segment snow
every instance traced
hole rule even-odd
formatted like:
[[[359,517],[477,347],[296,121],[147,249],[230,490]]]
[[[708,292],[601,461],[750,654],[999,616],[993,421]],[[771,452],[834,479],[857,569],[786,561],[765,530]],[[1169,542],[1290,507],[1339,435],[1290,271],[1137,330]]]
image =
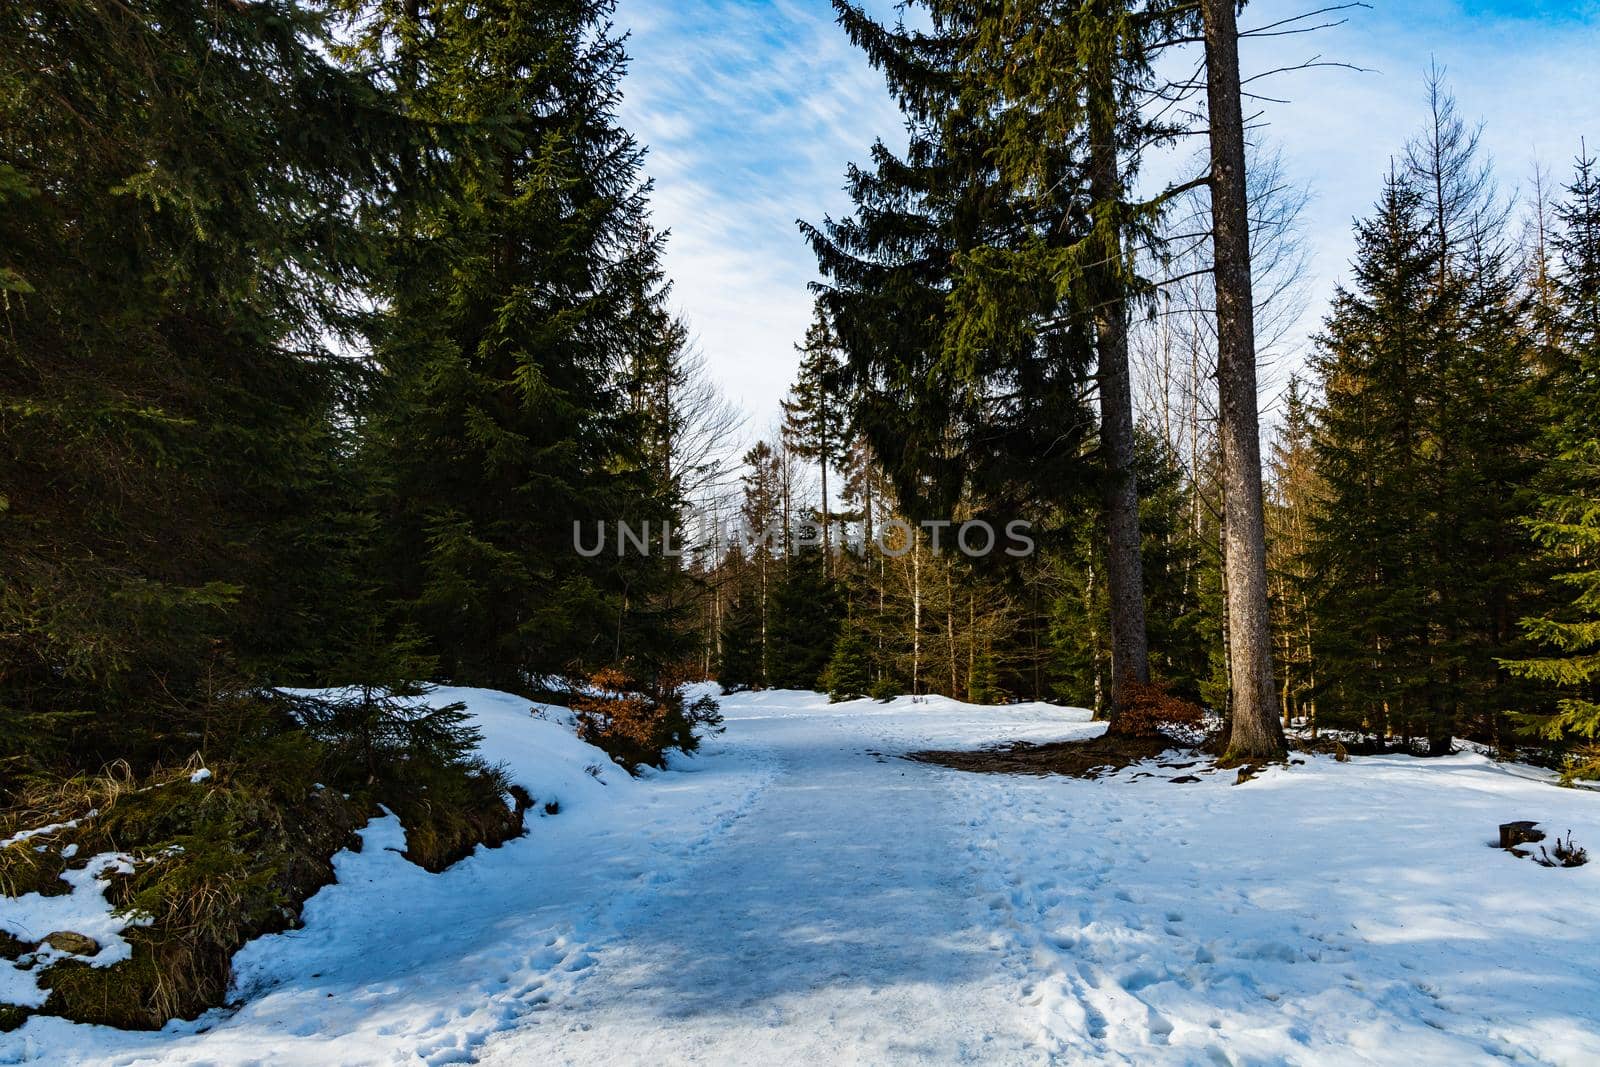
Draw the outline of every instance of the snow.
[[[63,830],[75,828],[81,823],[82,819],[74,819],[21,831],[5,839],[0,841],[0,850],[29,840],[33,838],[59,832]],[[98,815],[98,811],[92,809],[85,818],[92,818]]]
[[[100,968],[129,959],[133,947],[120,935],[122,931],[139,920],[115,916],[104,894],[104,882],[112,873],[132,873],[132,858],[121,853],[109,852],[91,858],[81,869],[64,871],[62,877],[71,887],[71,892],[53,896],[33,893],[14,898],[0,896],[0,929],[27,942],[37,944],[52,933],[75,932],[96,940],[100,949],[93,957],[76,957]],[[49,991],[39,988],[35,977],[42,968],[69,955],[42,943],[33,953],[33,969],[19,967],[28,957],[13,961],[0,960],[0,1003],[34,1007],[43,1006]]]
[[[1098,781],[965,774],[895,758],[909,749],[1093,736],[1086,712],[1038,704],[983,709],[940,698],[831,705],[815,693],[767,692],[725,698],[727,732],[661,773],[633,780],[575,737],[569,713],[483,690],[441,690],[432,699],[465,702],[485,733],[484,751],[538,798],[528,835],[432,876],[402,859],[403,829],[387,814],[363,830],[364,849],[335,858],[339,881],[307,902],[305,928],[253,942],[236,957],[238,1009],[139,1035],[39,1018],[0,1039],[0,1060],[126,1064],[563,1063],[1349,1063],[1600,1063],[1600,865],[1556,871],[1487,847],[1500,823],[1523,818],[1600,848],[1600,799],[1471,752],[1439,760],[1312,758],[1236,786],[1233,773],[1145,764]]]

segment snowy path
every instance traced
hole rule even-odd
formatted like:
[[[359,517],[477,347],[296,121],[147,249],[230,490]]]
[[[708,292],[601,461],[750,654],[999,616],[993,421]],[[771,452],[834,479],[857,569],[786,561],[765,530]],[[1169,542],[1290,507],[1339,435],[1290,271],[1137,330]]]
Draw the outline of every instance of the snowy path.
[[[741,717],[730,726],[774,753],[783,769],[757,806],[685,874],[623,915],[609,947],[597,952],[596,972],[577,990],[578,1005],[490,1042],[483,1059],[488,1063],[702,1062],[1024,1062],[1039,1059],[1027,1019],[1007,982],[997,982],[1003,943],[990,935],[974,875],[959,861],[960,842],[943,813],[948,796],[941,780],[923,768],[869,753],[876,746],[898,747],[858,705],[847,713],[813,707],[812,714]],[[747,714],[773,698],[754,697]]]
[[[594,754],[554,722],[528,723],[526,701],[465,691],[487,728],[486,749],[562,807],[523,838],[433,877],[400,860],[394,819],[375,821],[362,854],[339,857],[341,881],[309,903],[306,929],[253,943],[236,960],[244,1007],[159,1034],[127,1034],[40,1018],[0,1040],[0,1062],[350,1064],[896,1063],[1444,1064],[1600,1063],[1600,865],[1554,872],[1483,847],[1498,822],[1526,817],[1600,847],[1600,795],[1563,790],[1479,758],[1314,760],[1235,787],[1232,775],[1148,765],[1099,782],[966,775],[893,758],[911,748],[1086,735],[1083,713],[1038,705],[982,709],[939,699],[830,706],[814,694],[766,693],[728,699],[729,733],[671,772],[637,782],[591,763]]]

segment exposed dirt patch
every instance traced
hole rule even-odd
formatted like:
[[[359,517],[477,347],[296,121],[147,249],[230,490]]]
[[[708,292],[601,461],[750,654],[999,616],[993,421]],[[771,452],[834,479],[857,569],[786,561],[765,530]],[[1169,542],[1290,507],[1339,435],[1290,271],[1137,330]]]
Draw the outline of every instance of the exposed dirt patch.
[[[1101,736],[1093,739],[1039,744],[1020,742],[978,750],[951,751],[925,750],[907,754],[905,759],[979,773],[1045,775],[1056,774],[1092,779],[1116,772],[1134,764],[1153,760],[1175,750],[1188,753],[1188,747],[1165,736],[1145,737]],[[1194,763],[1180,765],[1191,768]]]

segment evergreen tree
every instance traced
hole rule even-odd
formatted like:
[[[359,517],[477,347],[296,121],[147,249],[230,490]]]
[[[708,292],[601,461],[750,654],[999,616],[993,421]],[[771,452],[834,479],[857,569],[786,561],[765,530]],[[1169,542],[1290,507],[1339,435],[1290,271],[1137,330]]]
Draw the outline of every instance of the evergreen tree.
[[[1495,231],[1474,232],[1460,272],[1451,275],[1447,323],[1453,324],[1439,365],[1433,433],[1438,448],[1430,463],[1435,495],[1428,547],[1437,559],[1436,705],[1429,737],[1434,752],[1447,751],[1453,731],[1498,745],[1509,741],[1503,712],[1526,707],[1530,693],[1502,671],[1499,661],[1518,650],[1516,620],[1530,604],[1534,549],[1523,520],[1534,507],[1530,488],[1538,468],[1538,432],[1535,369],[1538,355],[1518,274],[1510,265],[1513,254]]]
[[[1550,447],[1554,457],[1541,479],[1539,507],[1531,522],[1532,532],[1552,560],[1560,603],[1551,611],[1522,620],[1527,635],[1541,646],[1545,655],[1511,660],[1507,665],[1515,674],[1557,687],[1561,696],[1553,708],[1535,710],[1524,716],[1524,724],[1546,739],[1557,741],[1576,739],[1590,743],[1572,759],[1568,772],[1582,777],[1600,777],[1600,758],[1592,743],[1600,732],[1600,171],[1591,157],[1583,156],[1558,217],[1562,227],[1556,241],[1560,263],[1559,360],[1549,383],[1553,410]]]
[[[766,683],[763,662],[761,639],[762,616],[758,599],[749,589],[737,593],[724,615],[720,638],[721,653],[716,670],[717,679],[726,691],[763,687]]]
[[[832,654],[825,669],[823,680],[832,703],[856,699],[867,695],[872,687],[872,649],[870,639],[863,628],[852,622],[845,625],[833,647]]]
[[[1436,104],[1436,124],[1404,176],[1392,176],[1376,219],[1359,226],[1358,295],[1341,293],[1318,359],[1325,392],[1316,464],[1328,497],[1317,510],[1315,549],[1326,584],[1317,630],[1324,636],[1328,714],[1382,733],[1425,737],[1433,753],[1447,752],[1458,728],[1486,741],[1502,740],[1501,711],[1524,702],[1497,664],[1514,646],[1513,620],[1528,596],[1530,550],[1521,521],[1536,457],[1533,375],[1537,354],[1512,256],[1498,233],[1505,220],[1489,201],[1471,138],[1462,133],[1445,100]]]
[[[608,25],[608,0],[555,5],[523,0],[478,3],[438,0],[411,6],[420,16],[381,7],[367,25],[369,53],[394,51],[412,117],[435,146],[421,155],[392,207],[394,246],[386,317],[374,340],[388,388],[368,430],[369,459],[379,473],[380,505],[389,539],[381,564],[403,613],[428,636],[446,678],[523,689],[536,676],[589,662],[666,658],[670,621],[656,614],[662,592],[682,575],[661,557],[659,538],[676,505],[649,409],[636,394],[681,335],[660,309],[659,241],[648,229],[640,147],[616,124],[617,85],[626,57]],[[620,521],[637,531],[654,524],[649,554],[623,549],[585,560],[574,551],[574,531]]]
[[[1323,394],[1315,446],[1317,471],[1327,494],[1315,517],[1315,570],[1324,577],[1317,622],[1328,698],[1318,712],[1325,724],[1388,735],[1391,729],[1409,736],[1426,723],[1429,699],[1429,622],[1432,616],[1427,475],[1424,464],[1428,362],[1439,314],[1436,288],[1437,252],[1431,241],[1419,191],[1391,174],[1374,218],[1358,223],[1354,289],[1340,289],[1314,359]]]
[[[1299,379],[1293,376],[1284,395],[1282,425],[1270,453],[1267,516],[1269,539],[1269,575],[1273,596],[1276,661],[1280,672],[1280,699],[1285,728],[1302,717],[1315,729],[1317,676],[1315,625],[1312,604],[1315,593],[1315,573],[1311,565],[1312,525],[1322,493],[1315,466],[1315,419]]]
[[[1151,641],[1151,673],[1157,682],[1183,698],[1198,702],[1203,700],[1202,688],[1212,671],[1212,651],[1221,627],[1220,606],[1197,595],[1217,570],[1214,536],[1202,543],[1192,525],[1191,487],[1184,485],[1184,472],[1175,453],[1157,436],[1141,430],[1136,436],[1136,470],[1140,493],[1140,526],[1142,533],[1142,572]]]
[[[0,644],[0,760],[23,749],[60,761],[65,730],[78,766],[189,751],[224,732],[212,705],[257,683],[308,674],[328,655],[319,647],[349,576],[340,527],[353,366],[327,347],[352,327],[372,248],[354,223],[380,183],[396,131],[373,84],[332,65],[324,14],[292,2],[215,5],[184,0],[7,4],[0,12],[0,281],[7,317],[0,339]]]
[[[1004,701],[1005,695],[1000,686],[998,671],[993,654],[990,650],[986,649],[976,655],[967,684],[967,702],[978,704],[997,704]]]
[[[780,529],[782,506],[782,458],[765,442],[759,442],[744,455],[745,472],[741,479],[743,495],[740,511],[746,537],[750,544],[750,566],[753,572],[753,586],[746,594],[754,605],[760,668],[758,675],[766,685],[772,668],[771,645],[772,596],[779,571],[774,555],[776,551],[787,550],[788,529]]]
[[[1083,237],[1087,218],[1070,182],[1034,199],[1006,189],[993,161],[999,132],[956,108],[973,13],[935,6],[932,33],[881,26],[852,4],[835,4],[848,33],[885,74],[907,117],[912,138],[903,157],[874,144],[871,168],[851,167],[846,178],[855,209],[850,217],[803,228],[829,281],[818,296],[834,325],[845,360],[842,377],[853,401],[854,422],[891,479],[901,508],[920,518],[949,518],[960,500],[1000,515],[1042,495],[1063,500],[1086,490],[1092,479],[1081,458],[1093,424],[1083,398],[1092,349],[1088,325],[1081,317],[1062,316],[1063,301],[1052,278],[1007,267],[1006,256],[1036,245],[1059,252]]]
[[[768,683],[778,688],[812,690],[823,684],[823,676],[840,632],[842,609],[837,586],[823,571],[816,549],[802,551],[786,568],[771,597],[768,665]]]
[[[832,573],[834,519],[828,476],[842,457],[848,426],[846,406],[839,394],[841,386],[835,340],[828,322],[820,313],[807,331],[797,380],[788,399],[783,400],[784,435],[797,455],[817,461],[821,476],[821,500],[817,518],[822,530],[823,568]]]
[[[1092,487],[1101,489],[1116,680],[1149,678],[1135,445],[1127,341],[1132,302],[1143,290],[1130,249],[1153,243],[1152,224],[1172,192],[1138,203],[1127,192],[1142,150],[1174,133],[1139,105],[1155,85],[1151,59],[1166,38],[1194,21],[1190,5],[1164,3],[1018,4],[997,8],[928,0],[929,31],[884,27],[850,3],[835,3],[845,28],[886,76],[912,130],[911,145],[902,159],[875,145],[873,171],[851,170],[854,217],[807,231],[830,283],[822,292],[847,353],[847,377],[859,394],[857,417],[912,513],[947,518],[958,499],[979,514],[1051,513]],[[1091,365],[1099,376],[1099,472],[1085,459],[1093,423],[1085,399]]]

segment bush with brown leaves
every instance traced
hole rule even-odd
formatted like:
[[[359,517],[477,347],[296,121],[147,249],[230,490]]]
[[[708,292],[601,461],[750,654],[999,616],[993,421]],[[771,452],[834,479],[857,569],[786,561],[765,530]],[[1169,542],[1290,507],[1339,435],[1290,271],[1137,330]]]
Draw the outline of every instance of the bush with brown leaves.
[[[697,747],[696,726],[703,732],[720,732],[722,719],[715,701],[702,697],[686,710],[677,676],[665,671],[652,683],[639,682],[624,669],[610,666],[591,675],[587,692],[573,696],[571,704],[578,721],[579,738],[604,750],[631,774],[642,765],[664,767],[667,750],[693,751]]]
[[[1136,737],[1154,737],[1164,733],[1163,728],[1180,727],[1198,730],[1203,724],[1203,710],[1197,705],[1171,694],[1161,684],[1126,681],[1121,688],[1123,703],[1116,721],[1117,732],[1122,735]]]

